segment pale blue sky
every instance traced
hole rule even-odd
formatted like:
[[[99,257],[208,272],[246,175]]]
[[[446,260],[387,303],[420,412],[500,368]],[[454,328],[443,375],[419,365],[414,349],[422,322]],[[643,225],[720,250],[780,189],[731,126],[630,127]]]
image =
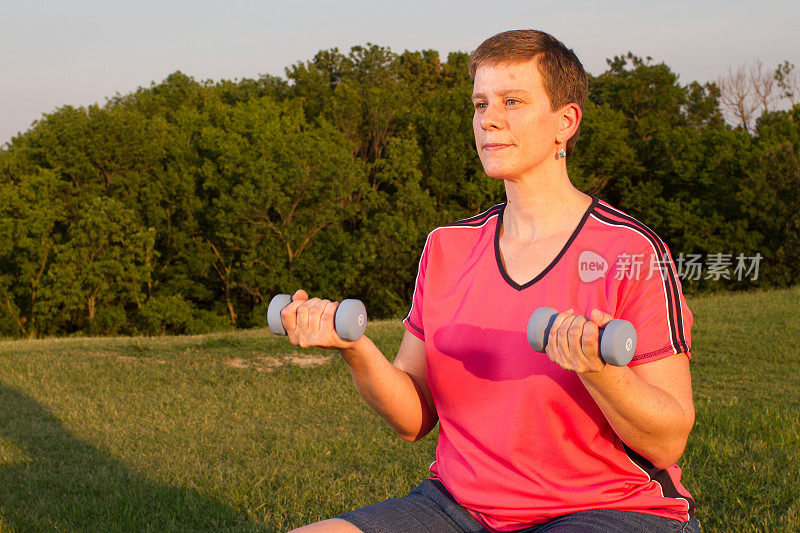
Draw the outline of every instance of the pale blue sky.
[[[66,104],[78,106],[105,102],[105,98],[159,81],[178,69],[198,79],[257,77],[261,73],[282,75],[285,66],[311,58],[318,50],[336,47],[346,52],[354,44],[370,42],[390,47],[393,51],[435,49],[445,57],[450,50],[470,51],[489,35],[512,28],[538,28],[553,34],[575,50],[591,74],[604,71],[606,58],[629,51],[664,62],[680,75],[683,82],[712,80],[724,74],[728,67],[759,59],[771,70],[786,58],[800,67],[800,0],[728,1],[684,0],[653,2],[611,0],[600,2],[577,0],[570,2],[515,1],[499,2],[414,0],[358,2],[353,0],[254,1],[234,0],[155,1],[87,0],[0,0],[0,146],[46,113]]]

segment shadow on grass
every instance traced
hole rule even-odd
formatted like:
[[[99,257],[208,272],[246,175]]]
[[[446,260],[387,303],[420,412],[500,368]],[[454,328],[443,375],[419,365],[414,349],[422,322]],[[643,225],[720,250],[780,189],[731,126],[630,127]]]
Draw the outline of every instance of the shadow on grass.
[[[156,483],[131,470],[118,460],[93,446],[81,441],[67,431],[56,417],[32,398],[0,383],[0,522],[22,531],[65,530],[120,531],[196,531],[200,530],[251,531],[258,529],[241,513],[194,490]]]

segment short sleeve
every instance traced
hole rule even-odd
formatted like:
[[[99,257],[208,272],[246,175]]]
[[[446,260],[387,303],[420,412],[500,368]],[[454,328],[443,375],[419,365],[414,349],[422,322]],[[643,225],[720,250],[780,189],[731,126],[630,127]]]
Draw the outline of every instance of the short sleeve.
[[[655,238],[637,254],[631,254],[621,259],[627,265],[617,265],[618,277],[622,278],[619,282],[616,317],[630,321],[637,331],[637,344],[634,356],[630,365],[636,365],[655,361],[677,353],[684,353],[690,358],[691,330],[693,318],[684,298],[680,281],[667,246],[660,239]]]
[[[420,258],[417,276],[415,283],[415,287],[410,310],[408,314],[403,321],[403,323],[408,331],[423,341],[425,340],[424,326],[422,318],[423,316],[422,312],[423,308],[425,274],[428,262],[430,235]]]

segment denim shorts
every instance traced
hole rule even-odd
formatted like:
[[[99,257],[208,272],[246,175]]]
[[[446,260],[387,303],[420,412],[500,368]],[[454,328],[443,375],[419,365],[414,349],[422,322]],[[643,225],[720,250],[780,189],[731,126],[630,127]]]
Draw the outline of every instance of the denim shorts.
[[[344,513],[336,518],[350,522],[365,533],[419,533],[423,532],[484,533],[488,532],[465,508],[459,505],[439,481],[435,479],[427,479],[404,497],[390,498],[382,502]],[[560,532],[565,533],[610,533],[677,532],[700,533],[700,523],[694,518],[687,523],[650,514],[613,510],[599,509],[573,513],[559,517],[547,523],[522,530],[526,533]]]

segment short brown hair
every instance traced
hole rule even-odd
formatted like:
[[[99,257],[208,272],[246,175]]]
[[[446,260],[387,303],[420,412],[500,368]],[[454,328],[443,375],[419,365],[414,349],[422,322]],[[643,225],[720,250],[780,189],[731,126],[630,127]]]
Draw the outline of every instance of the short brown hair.
[[[484,41],[470,56],[469,75],[473,79],[478,68],[485,65],[494,65],[508,63],[521,63],[538,58],[538,70],[542,77],[544,89],[549,98],[552,110],[554,111],[570,103],[576,103],[583,112],[588,85],[588,77],[581,63],[574,52],[554,37],[544,32],[536,30],[512,30],[497,34]],[[573,150],[579,135],[579,128],[566,144],[566,152],[568,156]]]

